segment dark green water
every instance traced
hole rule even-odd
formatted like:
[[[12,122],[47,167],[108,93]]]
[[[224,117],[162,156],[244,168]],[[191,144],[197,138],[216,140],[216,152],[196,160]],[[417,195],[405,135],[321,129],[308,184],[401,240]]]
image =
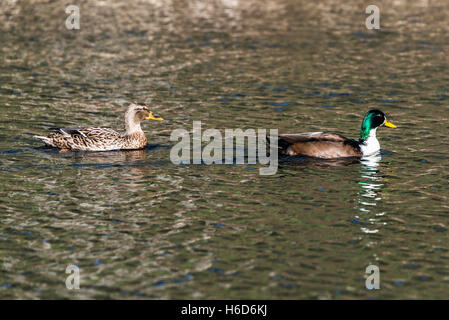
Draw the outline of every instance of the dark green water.
[[[86,1],[81,7],[81,30],[66,30],[65,2],[27,1],[6,1],[0,5],[0,236],[0,298],[81,298],[206,299],[253,298],[286,299],[449,298],[448,206],[449,70],[449,5],[444,1],[412,1],[378,2],[381,12],[381,31],[375,32],[365,29],[365,3],[357,0],[338,5],[331,1],[230,1],[129,1],[120,5],[112,1]],[[191,131],[193,120],[201,120],[204,128],[278,128],[281,134],[325,130],[357,138],[363,114],[372,107],[382,109],[399,129],[381,128],[378,133],[383,157],[378,161],[332,166],[306,161],[281,163],[276,176],[259,176],[258,165],[174,165],[169,161],[171,131],[180,127]],[[147,101],[166,121],[142,124],[151,144],[142,151],[95,153],[60,152],[44,148],[30,137],[54,126],[98,125],[121,129],[124,110],[130,101]],[[65,289],[66,267],[71,264],[80,266],[81,290],[72,291]],[[381,290],[365,290],[366,267],[372,263],[380,268]]]

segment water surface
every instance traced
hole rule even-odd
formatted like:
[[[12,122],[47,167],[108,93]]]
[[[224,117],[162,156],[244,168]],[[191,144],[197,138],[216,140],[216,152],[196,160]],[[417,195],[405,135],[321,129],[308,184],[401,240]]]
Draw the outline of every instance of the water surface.
[[[0,298],[41,299],[67,298],[218,299],[245,298],[292,299],[449,298],[448,207],[448,94],[449,6],[445,1],[402,1],[378,1],[381,11],[381,31],[366,30],[364,23],[366,16],[363,0],[337,4],[332,1],[255,0],[187,1],[86,1],[81,7],[81,30],[66,30],[65,1],[28,1],[8,1],[0,6],[0,111]],[[169,161],[171,131],[178,128],[192,129],[192,121],[201,120],[204,128],[277,128],[281,134],[326,130],[357,138],[363,114],[372,107],[383,110],[398,129],[381,128],[377,133],[382,147],[381,158],[368,161],[330,164],[303,159],[281,162],[276,175],[259,176],[259,165],[175,165]],[[56,126],[98,125],[121,129],[124,110],[130,101],[151,102],[153,111],[166,119],[162,122],[142,124],[151,144],[146,149],[137,151],[94,153],[52,151],[30,137]],[[81,289],[73,292],[65,288],[66,267],[73,263],[81,269]],[[380,266],[381,290],[365,290],[366,267],[372,264]]]

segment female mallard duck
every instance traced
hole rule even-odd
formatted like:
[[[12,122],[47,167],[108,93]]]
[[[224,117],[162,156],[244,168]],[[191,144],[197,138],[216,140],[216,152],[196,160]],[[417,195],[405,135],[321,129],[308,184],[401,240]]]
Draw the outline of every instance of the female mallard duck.
[[[304,156],[327,159],[343,158],[348,157],[363,157],[375,154],[380,150],[380,145],[376,137],[376,132],[379,126],[384,126],[396,129],[395,125],[387,121],[384,113],[378,110],[371,110],[365,114],[360,131],[360,140],[349,139],[341,135],[321,132],[315,132],[296,134],[279,134],[279,145],[282,155],[295,156],[299,155]]]
[[[151,120],[162,121],[163,118],[154,116],[145,105],[130,104],[125,114],[125,125],[126,131],[122,134],[108,128],[91,127],[61,128],[50,128],[53,132],[46,136],[34,136],[34,138],[40,139],[48,146],[59,148],[63,151],[73,150],[90,151],[130,150],[143,148],[148,143],[145,135],[141,128],[140,123],[143,120]]]

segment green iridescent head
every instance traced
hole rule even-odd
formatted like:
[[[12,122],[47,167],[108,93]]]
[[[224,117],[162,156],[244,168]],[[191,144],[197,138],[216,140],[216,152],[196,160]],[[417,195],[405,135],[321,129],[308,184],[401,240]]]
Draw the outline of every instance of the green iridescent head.
[[[379,110],[374,109],[367,112],[363,120],[360,132],[360,140],[365,140],[369,137],[370,131],[379,127],[383,125],[392,128],[396,128],[396,126],[386,120],[386,116],[383,112]]]

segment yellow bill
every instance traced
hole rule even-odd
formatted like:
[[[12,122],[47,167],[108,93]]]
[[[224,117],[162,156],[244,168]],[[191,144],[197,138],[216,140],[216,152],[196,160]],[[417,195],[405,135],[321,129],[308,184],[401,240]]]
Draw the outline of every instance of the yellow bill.
[[[390,122],[386,120],[384,124],[384,126],[392,128],[397,128],[397,126]]]
[[[145,119],[150,120],[162,121],[164,119],[161,117],[155,117],[151,111],[149,115],[149,116]]]

